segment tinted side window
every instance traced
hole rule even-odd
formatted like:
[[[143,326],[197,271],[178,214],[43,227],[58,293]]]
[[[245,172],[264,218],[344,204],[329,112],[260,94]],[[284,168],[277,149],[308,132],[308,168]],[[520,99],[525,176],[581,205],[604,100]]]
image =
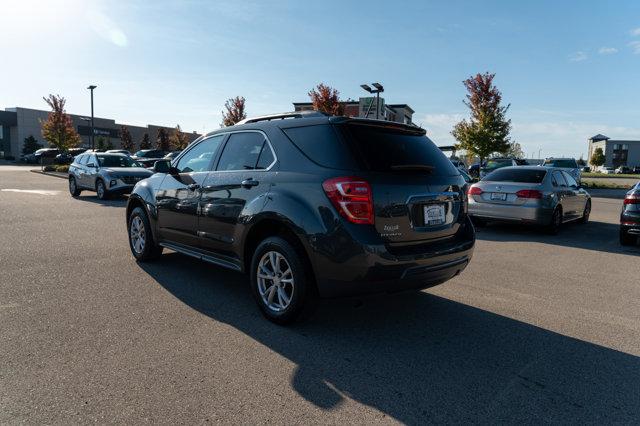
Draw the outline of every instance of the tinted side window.
[[[563,174],[558,171],[554,171],[552,176],[553,178],[553,182],[554,186],[561,187],[567,187],[567,183],[562,175]]]
[[[182,156],[175,166],[179,171],[181,173],[200,172],[210,170],[210,165],[225,135],[218,135],[203,140],[192,147]]]
[[[97,166],[98,164],[95,155],[91,154],[87,155],[86,163],[84,164],[88,164],[92,163]]]
[[[572,176],[565,172],[562,172],[563,176],[565,179],[569,187],[577,187],[578,185],[576,181]]]
[[[77,157],[76,157],[74,161],[77,164],[83,165],[86,164],[86,160],[88,156],[86,155],[81,155]]]
[[[265,142],[265,138],[263,134],[256,132],[240,132],[231,134],[225,146],[220,158],[217,170],[221,171],[240,170],[251,170],[256,169],[257,163]]]
[[[266,169],[273,163],[275,159],[269,145],[265,140],[263,144],[262,150],[259,156],[257,164],[255,169]]]
[[[338,135],[333,127],[328,124],[323,125],[318,125],[283,129],[284,133],[303,154],[312,161],[324,167],[339,169],[353,169],[352,157],[346,145],[339,140]]]

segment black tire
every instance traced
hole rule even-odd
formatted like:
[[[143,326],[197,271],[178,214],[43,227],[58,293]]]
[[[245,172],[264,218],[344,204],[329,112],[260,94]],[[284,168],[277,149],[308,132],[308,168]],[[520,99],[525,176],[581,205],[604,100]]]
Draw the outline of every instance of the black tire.
[[[260,242],[253,255],[249,272],[251,281],[251,291],[255,300],[264,316],[274,323],[282,325],[288,324],[296,320],[303,314],[311,313],[317,298],[314,281],[310,270],[306,267],[302,257],[290,243],[281,237],[270,237]],[[289,303],[286,307],[278,311],[268,305],[261,293],[258,273],[263,257],[268,257],[270,252],[278,253],[285,259],[285,263],[292,271],[293,287]],[[275,282],[271,280],[263,280],[263,284],[270,281],[271,285],[267,286],[263,294],[268,298],[267,294],[272,287],[277,287]],[[277,294],[279,298],[279,292],[272,292]]]
[[[579,221],[581,223],[587,223],[589,220],[591,209],[591,200],[587,200],[583,213],[583,215]]]
[[[71,196],[76,197],[80,195],[81,191],[78,187],[75,177],[71,176],[69,178],[69,191],[71,195]]]
[[[633,245],[637,241],[637,237],[633,235],[631,235],[625,231],[621,229],[619,233],[620,243],[621,245],[626,246]]]
[[[103,180],[99,178],[96,182],[96,191],[98,199],[103,200],[107,200],[109,197],[109,193],[105,184]]]
[[[142,207],[135,207],[132,211],[127,220],[127,228],[129,244],[132,253],[136,260],[143,262],[150,261],[158,258],[162,253],[163,248],[154,241],[150,223],[146,213]],[[134,239],[132,231],[136,218],[140,219],[143,227],[144,235],[144,245],[142,249],[139,249],[139,246],[134,247]],[[137,225],[135,229],[139,229]]]
[[[557,235],[559,232],[562,225],[562,209],[558,206],[554,211],[550,222],[547,226],[547,232],[551,235]]]

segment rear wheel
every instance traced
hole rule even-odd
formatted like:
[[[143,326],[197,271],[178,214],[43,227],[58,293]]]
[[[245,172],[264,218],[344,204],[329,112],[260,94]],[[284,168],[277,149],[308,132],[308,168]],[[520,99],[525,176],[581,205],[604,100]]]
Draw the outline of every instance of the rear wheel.
[[[260,243],[253,254],[251,265],[251,291],[263,315],[272,322],[283,325],[292,322],[298,318],[303,311],[310,309],[314,298],[313,283],[310,273],[305,267],[303,260],[294,247],[287,241],[279,237],[269,237]]]
[[[562,209],[559,207],[554,210],[550,223],[547,227],[547,232],[552,235],[557,235],[560,230],[562,223]]]
[[[77,184],[75,177],[71,176],[69,178],[69,191],[72,196],[75,197],[79,196],[81,192]]]
[[[139,261],[149,261],[158,258],[162,253],[162,247],[158,245],[154,241],[150,223],[146,213],[141,207],[136,207],[131,213],[128,219],[128,225],[129,243],[131,251],[135,258]]]
[[[581,220],[580,218],[580,223],[587,223],[589,219],[591,208],[591,200],[587,200],[583,213]]]
[[[630,234],[622,229],[621,229],[619,234],[620,240],[620,244],[625,246],[629,245],[633,245],[636,241],[637,240],[636,236]]]
[[[104,183],[100,178],[96,183],[96,189],[97,197],[101,200],[105,200],[109,198],[109,194]]]

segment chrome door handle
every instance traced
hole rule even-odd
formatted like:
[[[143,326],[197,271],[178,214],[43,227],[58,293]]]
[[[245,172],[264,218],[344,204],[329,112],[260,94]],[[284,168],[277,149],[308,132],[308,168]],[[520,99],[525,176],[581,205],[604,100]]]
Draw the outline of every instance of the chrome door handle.
[[[259,182],[250,178],[245,180],[244,179],[241,183],[241,186],[245,188],[251,188],[251,187],[259,185]]]

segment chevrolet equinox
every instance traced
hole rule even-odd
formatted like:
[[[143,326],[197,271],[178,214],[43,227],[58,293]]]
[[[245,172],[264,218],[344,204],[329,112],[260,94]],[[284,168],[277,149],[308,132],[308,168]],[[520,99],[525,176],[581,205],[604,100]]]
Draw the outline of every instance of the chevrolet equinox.
[[[375,120],[326,116],[317,112],[283,114],[248,119],[233,126],[214,131],[196,140],[172,161],[160,160],[154,166],[155,174],[135,186],[126,208],[127,227],[131,251],[138,261],[148,261],[159,257],[165,248],[224,267],[249,274],[252,293],[263,314],[272,321],[282,324],[292,321],[318,297],[327,298],[357,294],[427,288],[444,282],[460,273],[471,259],[476,234],[467,213],[466,183],[454,166],[425,134],[425,130],[411,125]]]

